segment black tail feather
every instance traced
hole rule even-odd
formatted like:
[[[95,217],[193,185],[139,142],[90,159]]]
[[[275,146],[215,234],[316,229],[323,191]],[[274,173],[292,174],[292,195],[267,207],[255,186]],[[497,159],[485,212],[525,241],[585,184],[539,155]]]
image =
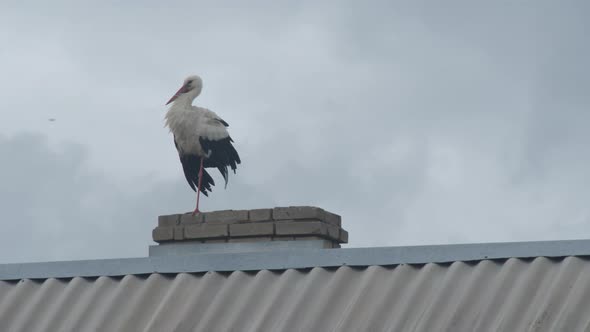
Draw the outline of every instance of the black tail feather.
[[[197,190],[198,182],[198,175],[200,167],[201,159],[198,155],[184,155],[180,154],[180,160],[182,164],[185,177],[190,187],[195,191]],[[208,196],[208,192],[212,192],[212,188],[215,184],[213,179],[209,173],[203,168],[203,177],[201,185],[201,192],[206,196]]]

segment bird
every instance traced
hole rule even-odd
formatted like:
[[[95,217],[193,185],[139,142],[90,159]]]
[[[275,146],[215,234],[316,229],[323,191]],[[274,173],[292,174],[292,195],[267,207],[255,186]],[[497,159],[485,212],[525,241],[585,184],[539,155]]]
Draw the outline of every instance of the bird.
[[[203,80],[197,75],[191,75],[186,78],[180,88],[165,105],[171,104],[165,116],[165,126],[168,127],[174,138],[174,143],[178,153],[185,177],[191,189],[197,192],[196,207],[192,214],[193,216],[201,212],[199,208],[199,200],[201,192],[207,197],[215,183],[211,175],[207,172],[206,168],[217,168],[225,181],[225,188],[227,188],[229,173],[228,167],[236,174],[237,165],[241,163],[240,156],[232,143],[234,143],[228,131],[229,124],[214,112],[206,108],[192,105],[194,99],[200,95],[203,87]]]

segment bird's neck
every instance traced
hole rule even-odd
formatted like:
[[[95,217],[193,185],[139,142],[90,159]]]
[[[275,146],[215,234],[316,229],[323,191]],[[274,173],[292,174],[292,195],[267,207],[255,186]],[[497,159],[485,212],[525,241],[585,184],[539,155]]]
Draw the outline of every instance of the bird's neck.
[[[181,95],[175,100],[173,105],[176,106],[184,108],[190,108],[195,97],[188,94],[184,94],[182,95]]]

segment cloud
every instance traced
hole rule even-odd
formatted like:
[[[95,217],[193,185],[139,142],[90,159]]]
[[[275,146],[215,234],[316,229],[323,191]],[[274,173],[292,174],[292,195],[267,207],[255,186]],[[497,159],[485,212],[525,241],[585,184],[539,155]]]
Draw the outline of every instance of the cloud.
[[[163,105],[186,74],[196,72],[204,76],[205,88],[196,103],[213,109],[228,121],[244,163],[225,191],[218,188],[205,203],[208,209],[267,207],[277,205],[318,205],[343,215],[353,246],[585,238],[590,212],[584,199],[588,194],[590,156],[584,144],[590,140],[587,87],[590,83],[590,46],[585,41],[587,3],[551,2],[475,5],[463,0],[446,5],[392,2],[369,5],[352,2],[335,6],[306,2],[286,6],[254,5],[217,8],[208,4],[178,1],[164,4],[153,1],[141,6],[103,4],[93,7],[58,2],[46,7],[21,5],[0,13],[0,37],[6,47],[0,54],[0,110],[4,121],[0,122],[3,180],[10,184],[0,189],[9,217],[0,223],[15,232],[13,217],[29,227],[27,249],[7,260],[22,260],[136,256],[144,255],[156,215],[190,210],[194,198],[184,181],[170,135],[162,127]],[[5,245],[23,247],[22,242],[14,240]]]
[[[102,172],[89,170],[87,148],[77,144],[62,144],[58,150],[49,147],[46,136],[26,133],[10,137],[0,137],[0,153],[3,157],[0,178],[0,206],[4,239],[0,243],[0,263],[12,262],[71,259],[83,259],[146,256],[148,245],[154,244],[151,240],[151,231],[157,224],[157,215],[187,212],[192,210],[195,197],[180,175],[176,181],[168,181],[151,178],[148,173],[121,181]],[[205,197],[202,204],[210,210],[228,208],[227,200],[233,201],[231,208],[244,208],[265,198],[272,206],[272,201],[263,193],[258,193],[248,185],[237,183],[242,193],[227,191],[224,196],[223,186],[216,188],[217,200],[210,202]],[[230,182],[236,182],[235,176]]]

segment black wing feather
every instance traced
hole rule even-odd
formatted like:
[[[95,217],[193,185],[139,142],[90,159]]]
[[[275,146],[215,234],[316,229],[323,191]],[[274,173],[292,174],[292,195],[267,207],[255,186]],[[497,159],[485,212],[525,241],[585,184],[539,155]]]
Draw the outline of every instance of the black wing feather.
[[[225,181],[225,186],[227,186],[228,180],[228,166],[235,173],[237,166],[241,161],[237,152],[232,143],[234,141],[229,136],[220,140],[211,140],[201,137],[200,139],[200,143],[204,151],[209,154],[209,157],[205,159],[204,163],[205,167],[214,167],[218,169],[222,175]]]

